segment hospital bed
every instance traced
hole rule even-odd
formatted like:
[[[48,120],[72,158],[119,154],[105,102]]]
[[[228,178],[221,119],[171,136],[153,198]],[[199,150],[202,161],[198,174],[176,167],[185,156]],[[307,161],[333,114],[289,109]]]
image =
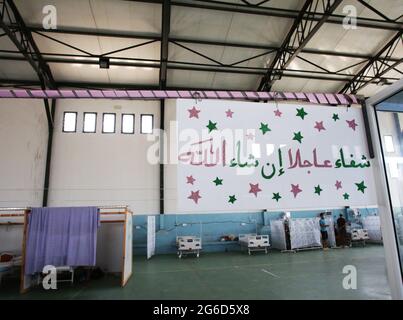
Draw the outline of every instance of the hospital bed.
[[[200,252],[202,248],[202,243],[201,238],[194,236],[177,236],[176,240],[178,257],[180,258],[184,255],[191,254],[196,254],[197,258],[200,256]]]
[[[270,246],[269,240],[269,236],[268,235],[246,234],[240,234],[239,237],[239,243],[241,247],[242,248],[246,248],[247,250],[249,255],[251,255],[251,252],[258,251],[263,251],[267,254],[269,246]]]
[[[352,229],[351,232],[351,245],[354,243],[361,243],[364,247],[366,243],[366,239],[367,240],[371,239],[369,237],[368,230],[366,229]]]
[[[14,270],[14,267],[21,266],[21,264],[22,258],[20,254],[16,254],[9,252],[5,252],[0,254],[0,284],[1,286],[2,278],[5,276],[9,274],[13,274]]]

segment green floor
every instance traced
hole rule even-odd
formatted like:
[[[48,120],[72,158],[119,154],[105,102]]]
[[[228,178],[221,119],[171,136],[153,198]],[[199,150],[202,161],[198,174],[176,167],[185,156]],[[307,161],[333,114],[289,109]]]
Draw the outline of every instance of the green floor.
[[[18,294],[17,284],[7,280],[0,289],[0,299],[165,299],[391,299],[386,277],[384,254],[382,246],[373,245],[362,248],[334,249],[324,252],[320,250],[291,253],[281,253],[274,251],[266,255],[258,253],[252,256],[239,252],[217,253],[203,253],[199,259],[191,257],[179,259],[174,255],[158,255],[148,261],[142,257],[135,257],[133,266],[134,270],[133,276],[125,288],[119,288],[119,278],[110,276],[84,284],[71,286],[65,285],[57,290],[36,289],[22,296]],[[342,286],[343,277],[342,270],[345,265],[353,265],[357,268],[358,278],[358,290],[344,290]]]

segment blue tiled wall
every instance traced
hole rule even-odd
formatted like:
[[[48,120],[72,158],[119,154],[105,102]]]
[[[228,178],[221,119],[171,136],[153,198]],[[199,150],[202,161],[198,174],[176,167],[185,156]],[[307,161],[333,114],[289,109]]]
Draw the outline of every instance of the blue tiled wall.
[[[270,221],[280,218],[283,214],[282,212],[257,212],[253,213],[226,213],[196,214],[160,215],[156,216],[156,254],[176,253],[175,241],[177,236],[186,235],[202,236],[203,252],[230,251],[239,250],[238,243],[220,242],[220,237],[227,235],[232,235],[237,236],[244,233],[270,234]],[[134,234],[133,238],[134,244],[134,254],[146,255],[147,235],[147,215],[136,215],[134,218]],[[304,218],[317,217],[322,210],[314,211],[297,211],[291,212],[291,218]],[[363,216],[376,214],[376,209],[360,209],[360,214]],[[341,213],[345,214],[346,209],[335,209],[331,211],[335,219]]]

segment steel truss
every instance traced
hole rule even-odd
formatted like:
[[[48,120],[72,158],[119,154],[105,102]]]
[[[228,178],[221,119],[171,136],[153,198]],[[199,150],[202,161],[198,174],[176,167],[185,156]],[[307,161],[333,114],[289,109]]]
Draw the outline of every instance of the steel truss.
[[[366,64],[340,91],[340,93],[352,93],[354,94],[361,89],[362,89],[371,83],[387,83],[387,79],[383,77],[388,71],[394,70],[401,74],[403,73],[396,68],[399,64],[403,62],[403,58],[401,58],[397,61],[391,64],[388,63],[388,58],[392,56],[398,46],[403,44],[402,30],[393,36],[387,43],[387,44],[380,49],[374,57],[370,59]],[[361,81],[367,77],[372,77],[374,80]]]
[[[270,1],[263,1],[245,0],[242,5],[211,0],[202,1],[196,0],[145,0],[136,2],[151,2],[162,6],[169,4],[169,14],[172,6],[191,7],[198,7],[209,10],[225,10],[250,14],[260,14],[295,19],[293,26],[281,47],[277,47],[261,44],[253,44],[174,37],[169,35],[169,23],[164,22],[167,10],[162,10],[163,16],[161,34],[143,34],[139,33],[92,30],[81,30],[65,28],[59,28],[55,30],[45,30],[38,26],[23,26],[27,33],[33,33],[77,51],[77,54],[50,53],[43,52],[38,56],[39,50],[23,49],[17,46],[18,51],[6,50],[0,50],[0,60],[27,60],[34,68],[36,73],[40,65],[40,71],[49,69],[48,63],[89,64],[97,64],[100,57],[109,57],[111,66],[143,67],[160,69],[159,88],[166,87],[166,74],[169,69],[206,72],[217,72],[264,76],[259,87],[264,86],[266,91],[281,76],[287,77],[336,81],[351,82],[355,77],[348,69],[361,65],[366,65],[370,62],[381,67],[381,72],[367,73],[354,80],[362,86],[366,83],[379,81],[379,75],[387,83],[398,79],[394,77],[385,77],[385,73],[391,69],[401,73],[397,68],[402,60],[390,54],[373,56],[362,54],[324,50],[307,49],[303,47],[323,23],[340,23],[340,17],[331,13],[340,1],[311,0],[306,2],[302,11],[270,8]],[[145,40],[143,42],[99,55],[87,51],[53,37],[52,33],[63,33],[90,36],[128,38]],[[254,55],[238,61],[234,61],[226,64],[211,58],[199,50],[194,49],[187,44],[203,44],[207,46],[226,46],[261,50]],[[299,53],[336,56],[353,58],[360,60],[337,71],[330,71],[302,57]],[[398,21],[400,17],[394,20],[387,17],[381,12],[363,0],[359,2],[377,14],[381,19],[367,19],[359,18],[358,26],[386,29],[402,29],[402,24]],[[159,59],[148,59],[120,57],[115,54],[131,49],[152,44],[156,42],[161,43],[161,54]],[[204,58],[207,63],[195,63],[184,61],[168,60],[168,50],[169,44],[180,47]],[[241,65],[241,63],[262,57],[271,57],[275,56],[271,67],[267,68]],[[312,66],[313,70],[301,70],[289,68],[289,64],[294,59],[301,59]],[[15,30],[15,24],[12,19],[3,19],[6,29]],[[40,83],[44,82],[50,87],[47,74],[39,76]],[[94,84],[81,82],[80,86],[89,86]],[[0,80],[0,84],[6,84],[6,79]],[[18,81],[15,81],[15,85],[25,85]],[[136,85],[145,88],[150,88],[150,86]],[[10,1],[0,1],[1,5]],[[132,83],[126,86],[133,87]],[[114,85],[104,84],[110,87]],[[23,53],[24,58],[19,54]]]
[[[50,69],[48,65],[43,58],[33,38],[31,33],[27,28],[17,8],[12,0],[0,0],[0,26],[9,38],[32,67],[37,75],[42,89],[50,88],[56,90],[57,86]],[[51,155],[52,151],[53,132],[54,124],[54,118],[56,107],[56,99],[43,99],[47,118],[48,128],[48,139],[46,163],[44,185],[43,206],[47,206],[49,184]]]
[[[272,61],[266,75],[262,79],[257,90],[271,91],[270,90],[275,81],[283,76],[283,71],[289,66],[292,61],[301,51],[309,41],[325,22],[333,11],[334,11],[343,0],[329,0],[325,1],[321,0],[306,0],[298,16],[295,20],[285,39],[275,57]],[[314,23],[310,20],[308,18],[314,15],[323,10],[323,16],[318,22]]]

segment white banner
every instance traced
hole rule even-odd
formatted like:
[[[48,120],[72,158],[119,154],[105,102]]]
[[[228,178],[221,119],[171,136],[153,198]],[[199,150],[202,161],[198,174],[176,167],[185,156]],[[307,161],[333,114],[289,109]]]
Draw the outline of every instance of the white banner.
[[[215,100],[204,100],[197,103],[193,100],[177,100],[178,137],[177,197],[178,211],[215,211],[295,209],[332,208],[346,206],[368,206],[377,205],[373,177],[372,164],[369,158],[362,115],[360,108],[330,107],[317,105],[261,103]]]

